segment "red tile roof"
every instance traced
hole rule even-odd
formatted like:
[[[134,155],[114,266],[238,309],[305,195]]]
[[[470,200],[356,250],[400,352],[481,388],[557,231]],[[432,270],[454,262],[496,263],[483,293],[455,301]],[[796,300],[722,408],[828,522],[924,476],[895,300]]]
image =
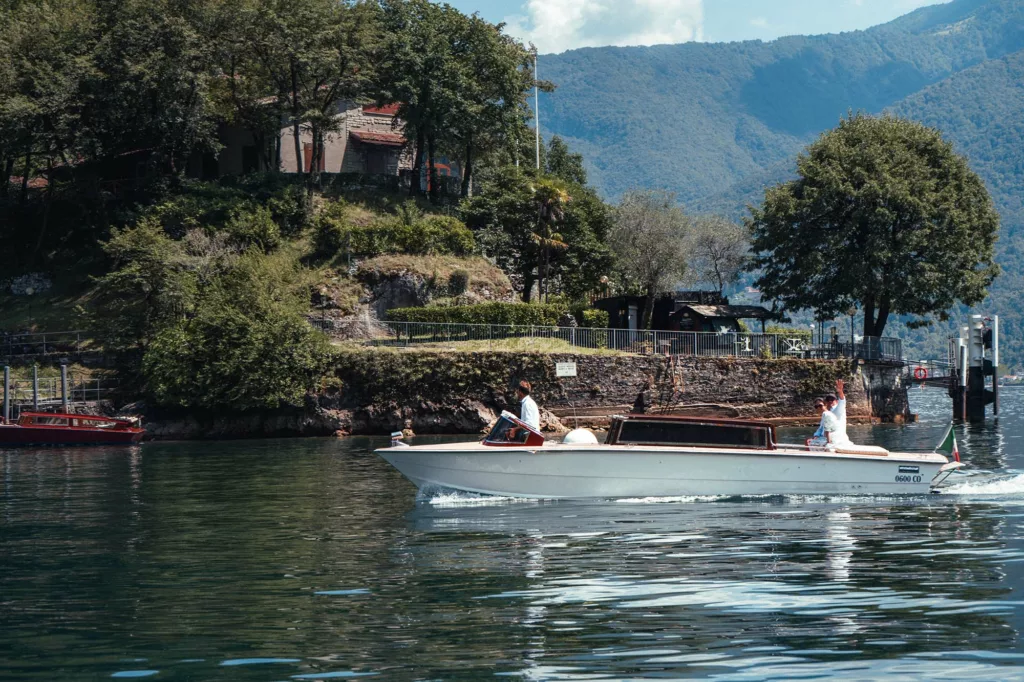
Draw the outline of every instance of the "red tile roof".
[[[399,103],[391,103],[379,107],[367,105],[362,107],[363,113],[394,116],[396,115],[399,107]]]
[[[406,146],[407,142],[406,138],[401,133],[392,133],[368,131],[350,131],[350,137],[355,140],[367,144],[394,147],[402,147]]]

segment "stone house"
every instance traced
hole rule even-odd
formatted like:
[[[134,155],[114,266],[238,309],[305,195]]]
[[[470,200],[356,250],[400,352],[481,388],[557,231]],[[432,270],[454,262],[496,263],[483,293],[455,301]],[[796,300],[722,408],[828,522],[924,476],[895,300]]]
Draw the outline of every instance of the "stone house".
[[[377,175],[398,175],[413,170],[414,151],[402,132],[401,122],[396,123],[397,104],[378,107],[342,101],[337,108],[338,130],[326,134],[319,171],[327,173],[357,173]],[[228,175],[238,175],[272,169],[279,158],[278,170],[289,174],[297,171],[293,126],[283,124],[277,137],[261,143],[254,131],[238,126],[222,125],[217,133],[222,147],[218,154],[197,155],[189,161],[188,175],[207,179]],[[313,142],[311,130],[303,125],[300,129],[300,147],[304,172],[310,172],[313,153]]]
[[[413,150],[402,132],[400,122],[396,123],[397,104],[380,107],[345,102],[340,104],[337,116],[339,123],[338,130],[324,135],[324,153],[320,161],[319,171],[329,173],[358,173],[378,175],[398,175],[403,170],[411,170],[413,166]],[[292,126],[285,126],[280,130],[281,171],[295,173],[297,167],[294,149],[294,134]],[[304,128],[299,131],[302,152],[303,172],[310,172],[313,153],[313,141],[310,129]]]

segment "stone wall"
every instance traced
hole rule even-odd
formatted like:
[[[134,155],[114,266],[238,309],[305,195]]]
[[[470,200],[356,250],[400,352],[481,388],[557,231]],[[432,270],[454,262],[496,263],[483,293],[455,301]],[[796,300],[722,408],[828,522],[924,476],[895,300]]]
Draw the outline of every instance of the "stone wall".
[[[587,355],[500,352],[442,352],[415,350],[355,349],[340,351],[334,369],[317,395],[310,395],[304,408],[240,415],[163,415],[143,409],[132,412],[145,414],[150,438],[214,438],[346,434],[383,434],[408,428],[416,433],[478,433],[494,421],[503,409],[519,412],[514,388],[522,378],[532,382],[545,428],[554,432],[576,424],[598,429],[607,424],[609,415],[637,410],[653,413],[769,419],[781,423],[814,423],[813,399],[834,390],[835,378],[846,378],[850,421],[901,420],[907,415],[906,391],[896,367],[854,364],[847,361],[732,358],[668,358],[661,356]],[[576,362],[577,377],[557,378],[555,368],[557,362]]]
[[[612,414],[631,411],[769,419],[793,423],[816,420],[812,403],[817,396],[833,392],[836,378],[847,380],[848,416],[854,421],[902,419],[906,414],[906,394],[895,370],[858,365],[845,361],[730,358],[669,358],[658,356],[584,355],[494,352],[471,353],[381,350],[344,352],[335,371],[336,387],[317,397],[317,407],[331,413],[346,433],[379,432],[409,428],[418,433],[474,432],[486,427],[503,409],[518,411],[513,387],[523,378],[533,383],[535,397],[552,429],[560,428],[559,420],[574,418],[591,427],[601,427]],[[557,378],[554,365],[559,362],[576,362],[577,377]]]

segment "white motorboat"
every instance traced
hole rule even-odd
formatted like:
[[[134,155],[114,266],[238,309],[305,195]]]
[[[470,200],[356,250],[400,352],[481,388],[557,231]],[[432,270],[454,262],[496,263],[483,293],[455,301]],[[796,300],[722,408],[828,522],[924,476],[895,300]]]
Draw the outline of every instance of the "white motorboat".
[[[641,497],[871,494],[896,495],[929,493],[962,465],[936,452],[899,453],[872,446],[852,446],[834,449],[776,443],[775,427],[770,423],[729,419],[639,415],[614,416],[604,444],[588,431],[580,429],[569,433],[561,442],[547,442],[542,434],[505,411],[483,441],[415,446],[402,443],[400,433],[393,435],[391,447],[375,451],[421,489],[449,489],[481,494],[533,498],[628,498]]]

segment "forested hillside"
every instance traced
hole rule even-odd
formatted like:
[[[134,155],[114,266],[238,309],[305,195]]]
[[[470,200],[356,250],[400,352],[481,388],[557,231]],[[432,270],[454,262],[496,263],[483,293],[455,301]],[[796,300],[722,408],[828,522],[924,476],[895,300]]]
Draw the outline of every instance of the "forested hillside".
[[[787,178],[794,171],[796,154],[848,111],[891,112],[939,127],[984,179],[1003,218],[998,257],[1004,272],[993,288],[991,302],[979,307],[1006,318],[1004,346],[1017,364],[1024,362],[1024,326],[1019,313],[1024,272],[1019,256],[1024,240],[1024,77],[1024,0],[958,0],[918,10],[893,22],[864,31],[834,35],[784,38],[770,43],[690,44],[634,48],[592,48],[541,58],[542,75],[559,85],[542,105],[542,125],[567,138],[590,162],[591,180],[607,195],[614,198],[633,186],[670,188],[693,210],[740,216],[748,203],[759,201],[765,185]],[[933,354],[941,349],[947,328],[914,333],[915,349]]]

